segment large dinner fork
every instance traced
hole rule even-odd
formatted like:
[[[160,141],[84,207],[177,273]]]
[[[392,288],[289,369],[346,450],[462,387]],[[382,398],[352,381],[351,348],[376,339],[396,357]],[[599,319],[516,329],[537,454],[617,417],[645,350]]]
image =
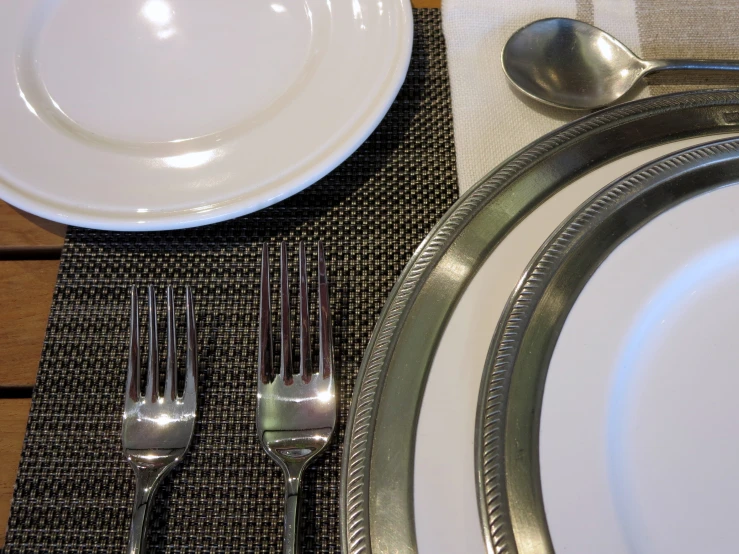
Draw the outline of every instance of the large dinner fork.
[[[293,375],[287,259],[286,243],[281,244],[280,285],[281,323],[281,362],[279,375],[274,375],[273,358],[268,245],[263,245],[261,277],[257,404],[257,429],[259,438],[268,455],[282,468],[286,479],[284,539],[283,550],[285,554],[299,553],[301,548],[300,511],[301,480],[305,469],[327,446],[333,434],[336,422],[336,397],[333,362],[333,346],[325,262],[322,242],[318,242],[319,364],[318,372],[313,374],[311,366],[310,329],[305,245],[301,242],[299,249],[300,374]]]
[[[174,303],[172,287],[167,287],[167,367],[163,395],[159,395],[159,361],[157,339],[156,298],[154,287],[148,287],[149,326],[149,355],[145,391],[141,394],[138,300],[136,286],[131,289],[130,343],[128,369],[122,429],[123,454],[132,466],[136,477],[135,503],[133,512],[128,550],[129,554],[141,554],[145,552],[146,532],[154,496],[165,475],[181,461],[190,444],[194,429],[197,407],[197,344],[193,300],[190,288],[186,288],[186,323],[187,345],[185,382],[182,397],[178,397]]]

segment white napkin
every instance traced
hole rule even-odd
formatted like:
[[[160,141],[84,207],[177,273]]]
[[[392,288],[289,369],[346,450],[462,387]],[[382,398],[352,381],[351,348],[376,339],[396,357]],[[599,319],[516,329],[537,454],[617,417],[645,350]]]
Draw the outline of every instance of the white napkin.
[[[549,107],[524,97],[510,87],[502,70],[500,56],[506,40],[519,28],[535,20],[548,17],[568,17],[583,20],[611,33],[635,53],[645,58],[739,58],[739,44],[734,35],[739,27],[739,7],[736,0],[703,0],[692,2],[673,0],[442,0],[442,21],[446,44],[451,87],[456,151],[460,191],[464,192],[508,157],[532,141],[563,124],[584,114]],[[683,89],[705,87],[693,78],[692,85],[683,87],[649,86],[637,97]]]

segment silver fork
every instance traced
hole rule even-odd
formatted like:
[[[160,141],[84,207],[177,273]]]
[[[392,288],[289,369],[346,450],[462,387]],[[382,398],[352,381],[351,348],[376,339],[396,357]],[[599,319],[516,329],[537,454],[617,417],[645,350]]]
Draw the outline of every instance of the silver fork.
[[[136,478],[136,490],[128,550],[129,554],[143,554],[146,550],[146,533],[154,495],[165,475],[181,461],[190,444],[194,429],[197,407],[197,345],[193,298],[190,288],[186,288],[186,319],[187,349],[185,383],[182,397],[178,397],[174,305],[172,286],[167,288],[167,367],[163,395],[159,395],[159,361],[157,340],[156,297],[154,287],[149,285],[148,292],[149,320],[149,356],[145,392],[141,393],[138,300],[136,286],[131,288],[130,343],[128,369],[122,429],[122,444],[124,456],[133,467]]]
[[[311,366],[310,332],[305,245],[301,241],[299,252],[300,374],[293,376],[287,261],[287,249],[284,241],[281,246],[281,280],[280,293],[281,315],[281,364],[279,376],[274,374],[273,358],[268,246],[263,244],[261,278],[257,404],[257,432],[262,445],[268,454],[283,470],[286,480],[284,539],[284,554],[300,553],[301,547],[300,511],[301,480],[304,470],[327,446],[333,434],[336,423],[336,395],[333,362],[333,344],[323,243],[318,242],[319,362],[318,372],[313,374]]]

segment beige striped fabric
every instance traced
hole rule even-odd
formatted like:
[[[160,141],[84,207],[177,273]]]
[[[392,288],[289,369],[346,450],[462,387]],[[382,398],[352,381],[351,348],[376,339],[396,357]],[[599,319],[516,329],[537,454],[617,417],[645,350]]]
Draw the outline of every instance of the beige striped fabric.
[[[739,59],[739,0],[697,0],[693,1],[665,0],[634,0],[641,47],[640,56],[649,59],[675,58]],[[739,78],[729,78],[725,75],[695,74],[674,74],[664,73],[650,78],[650,93],[655,94],[728,85],[739,86]]]
[[[590,24],[594,24],[594,5],[593,0],[577,0],[576,5],[576,14],[575,18],[579,20],[584,21]]]
[[[508,37],[518,28],[537,19],[548,17],[568,17],[583,20],[610,32],[637,54],[647,59],[678,58],[739,59],[739,0],[442,0],[442,14],[451,85],[456,149],[460,187],[463,192],[510,155],[545,133],[583,114],[546,107],[524,98],[508,85],[500,64],[500,52]],[[648,85],[636,97],[701,88],[739,86],[739,77],[730,78],[725,75],[669,73],[649,77]]]

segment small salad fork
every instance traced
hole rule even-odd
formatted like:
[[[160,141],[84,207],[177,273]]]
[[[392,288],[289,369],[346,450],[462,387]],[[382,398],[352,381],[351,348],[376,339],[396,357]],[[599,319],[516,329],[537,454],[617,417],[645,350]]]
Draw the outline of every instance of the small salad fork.
[[[197,344],[193,298],[190,288],[186,289],[186,324],[187,346],[185,382],[182,396],[178,397],[175,328],[174,302],[172,286],[167,288],[167,367],[163,396],[159,390],[159,361],[157,339],[156,298],[154,287],[150,285],[148,289],[149,325],[149,355],[145,391],[141,392],[138,301],[136,286],[131,289],[130,346],[122,429],[122,444],[124,456],[133,467],[136,478],[136,490],[128,550],[129,554],[145,554],[146,532],[154,496],[164,477],[181,461],[189,446],[192,438],[196,420],[198,371],[197,362]]]

